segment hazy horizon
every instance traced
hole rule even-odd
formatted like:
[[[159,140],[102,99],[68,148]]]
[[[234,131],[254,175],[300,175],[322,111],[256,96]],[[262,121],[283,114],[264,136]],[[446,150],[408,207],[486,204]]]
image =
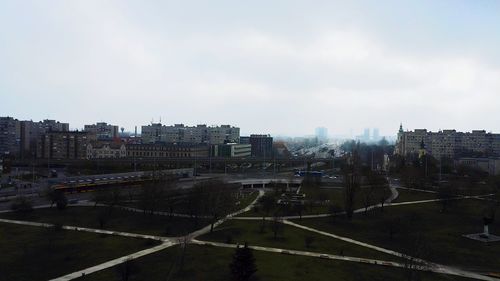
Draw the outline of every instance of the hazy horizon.
[[[227,1],[186,1],[178,2],[120,1],[1,1],[0,6],[0,115],[31,120],[54,119],[70,123],[71,129],[102,121],[118,125],[128,131],[161,119],[164,124],[229,124],[240,127],[242,135],[253,133],[295,136],[313,135],[316,127],[325,126],[331,135],[358,136],[366,128],[380,128],[380,135],[395,135],[401,122],[406,129],[426,128],[433,131],[443,129],[500,131],[500,124],[494,116],[500,99],[500,33],[500,1],[383,1],[316,1],[254,1],[246,3]]]

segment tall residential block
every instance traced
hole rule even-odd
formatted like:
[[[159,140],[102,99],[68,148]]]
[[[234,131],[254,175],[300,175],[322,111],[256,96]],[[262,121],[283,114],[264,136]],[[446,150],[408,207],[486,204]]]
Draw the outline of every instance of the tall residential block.
[[[192,126],[185,126],[182,124],[176,124],[172,126],[166,126],[159,123],[155,123],[146,126],[142,126],[141,136],[143,143],[152,143],[159,142],[172,143],[219,144],[239,142],[240,129],[229,125],[213,126],[202,125]]]
[[[419,152],[423,145],[427,153],[438,159],[444,157],[453,159],[458,157],[481,156],[500,156],[500,134],[487,133],[485,130],[474,130],[471,132],[458,132],[455,130],[444,130],[436,132],[427,131],[426,129],[416,129],[413,131],[404,131],[401,124],[397,137],[397,141],[395,151],[396,154],[403,155],[414,154]]]

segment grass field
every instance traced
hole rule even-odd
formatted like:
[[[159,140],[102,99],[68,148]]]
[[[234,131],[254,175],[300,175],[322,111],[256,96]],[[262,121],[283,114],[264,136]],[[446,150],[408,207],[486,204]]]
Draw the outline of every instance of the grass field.
[[[392,203],[401,202],[418,201],[423,200],[427,200],[434,199],[438,198],[436,193],[425,192],[412,190],[402,189],[398,189],[399,196]]]
[[[411,237],[415,237],[415,234],[420,233],[421,237],[419,248],[424,250],[424,258],[440,263],[459,266],[469,269],[500,271],[500,243],[485,244],[462,237],[461,235],[482,232],[482,216],[486,203],[482,201],[469,199],[454,201],[454,205],[449,207],[448,211],[440,213],[441,207],[438,203],[430,203],[390,207],[384,208],[384,213],[379,210],[370,212],[368,216],[361,214],[356,214],[351,222],[341,217],[335,220],[328,218],[309,219],[295,222],[325,231],[359,240],[398,251],[406,252],[411,255],[414,242]],[[494,234],[500,234],[500,223],[498,219],[490,228],[490,232]],[[389,235],[393,229],[393,238]]]
[[[181,214],[190,214],[190,208],[188,200],[183,195],[178,195],[175,201],[173,201],[171,205],[165,206],[159,206],[158,211],[169,212]],[[240,194],[240,197],[236,200],[234,205],[229,209],[225,215],[239,210],[244,208],[256,199],[258,195],[258,191],[254,191],[249,193]],[[136,208],[140,209],[141,207],[139,201],[120,203],[120,205],[128,207]],[[210,215],[208,212],[202,213],[201,211],[200,215]]]
[[[11,213],[0,214],[2,218],[32,221],[93,228],[101,228],[101,223],[100,218],[104,220],[104,229],[127,232],[145,234],[164,236],[174,236],[185,235],[210,223],[204,219],[195,220],[188,218],[181,218],[146,214],[122,210],[114,208],[109,213],[109,208],[103,207],[70,207],[61,211],[55,208],[36,209],[32,212],[27,214]]]
[[[302,187],[300,192],[306,194],[306,201],[302,211],[302,215],[312,215],[329,213],[332,205],[336,207],[338,211],[344,210],[345,203],[344,194],[344,188],[321,188],[317,186],[313,187]],[[386,199],[390,197],[391,193],[388,188],[378,189],[371,189],[367,187],[361,187],[356,194],[354,202],[354,208],[356,209],[365,207],[365,200],[367,200],[368,205],[378,204],[382,197]],[[265,213],[258,207],[240,215],[241,216],[255,216],[262,217]],[[298,212],[292,209],[283,211],[279,209],[281,207],[278,206],[269,212],[270,215],[279,210],[286,215],[294,216],[299,214]]]
[[[261,252],[254,251],[254,256],[256,260],[257,272],[252,280],[280,281],[284,280],[293,281],[313,280],[318,281],[355,281],[368,280],[372,281],[405,280],[405,271],[401,269],[313,258]],[[179,280],[191,281],[198,280],[230,280],[229,266],[234,249],[221,248],[193,245],[189,245],[186,251],[184,266],[181,270],[180,261],[181,252],[180,247],[173,247],[138,260],[129,267],[132,273],[129,280],[133,281],[146,280],[150,281]],[[123,270],[123,266],[119,266],[87,276],[79,280],[86,281],[122,281],[120,275]],[[422,272],[421,274],[422,280],[433,281],[469,280],[451,276]]]
[[[124,255],[133,253],[156,244],[152,241],[100,235],[96,234],[71,231],[59,230],[27,226],[22,226],[0,223],[0,280],[32,281],[39,280],[46,280],[57,277],[101,263]]]
[[[267,221],[264,228],[261,232],[262,221],[255,221],[230,220],[215,229],[213,233],[207,234],[198,238],[202,240],[226,243],[236,243],[243,244],[247,242],[252,245],[307,251],[349,256],[372,258],[384,260],[391,260],[395,261],[399,260],[397,257],[362,247],[336,239],[331,238],[300,229],[294,227],[280,224],[283,228],[275,240],[272,228],[273,222]],[[313,242],[307,247],[305,241],[306,237],[311,237]]]

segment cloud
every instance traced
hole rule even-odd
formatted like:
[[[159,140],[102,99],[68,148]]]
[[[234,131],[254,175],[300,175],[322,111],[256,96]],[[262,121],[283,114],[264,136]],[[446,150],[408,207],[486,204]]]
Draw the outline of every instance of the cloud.
[[[346,134],[352,130],[358,131],[367,126],[380,127],[383,134],[393,134],[401,120],[412,127],[472,129],[481,127],[500,131],[497,120],[484,118],[484,112],[491,112],[498,101],[500,67],[481,56],[458,50],[447,52],[432,47],[433,42],[423,51],[407,46],[396,37],[389,40],[374,28],[353,24],[345,25],[324,21],[319,25],[309,16],[310,29],[280,31],[272,26],[263,29],[262,25],[225,22],[215,23],[207,22],[206,26],[186,27],[184,22],[173,22],[159,18],[152,20],[135,16],[119,2],[84,2],[60,2],[49,9],[39,6],[32,23],[12,27],[17,32],[11,32],[1,40],[10,44],[2,48],[0,73],[6,74],[0,81],[10,96],[0,107],[1,111],[24,118],[44,118],[47,111],[77,126],[100,120],[118,123],[128,129],[149,122],[152,117],[163,116],[166,123],[228,123],[240,125],[245,133],[278,133],[299,135],[313,132],[314,126],[328,126],[330,131]],[[41,35],[29,32],[39,20]],[[27,106],[21,101],[36,99],[36,104]]]

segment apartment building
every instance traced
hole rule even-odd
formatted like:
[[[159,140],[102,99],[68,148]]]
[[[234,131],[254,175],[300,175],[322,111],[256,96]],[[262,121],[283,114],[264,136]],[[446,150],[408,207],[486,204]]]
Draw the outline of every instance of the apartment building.
[[[4,154],[7,153],[15,155],[19,154],[20,148],[20,121],[11,117],[0,117],[0,154]]]
[[[404,131],[401,124],[397,137],[395,153],[400,155],[417,154],[419,151],[423,142],[426,152],[438,159],[444,157],[452,159],[463,156],[500,156],[500,134],[487,133],[485,130],[474,130],[471,132],[458,132],[455,130],[444,130],[436,132],[427,131],[426,129],[416,129],[413,131]]]
[[[87,159],[87,145],[96,140],[94,135],[84,132],[75,131],[59,132],[51,131],[40,135],[37,145],[37,152],[36,154],[38,158],[51,159]]]
[[[206,144],[219,144],[239,142],[240,129],[229,125],[213,126],[202,125],[192,126],[186,126],[183,124],[175,124],[172,126],[166,126],[159,123],[155,123],[146,126],[142,126],[141,136],[143,143],[153,143],[157,142],[176,143],[192,143],[197,144],[201,143]]]

